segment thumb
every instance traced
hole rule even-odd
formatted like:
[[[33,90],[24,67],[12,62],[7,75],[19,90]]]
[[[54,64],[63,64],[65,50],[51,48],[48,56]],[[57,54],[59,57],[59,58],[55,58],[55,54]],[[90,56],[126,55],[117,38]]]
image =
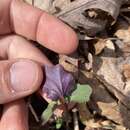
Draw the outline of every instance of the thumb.
[[[40,66],[34,62],[30,60],[20,59],[22,60],[15,60],[1,61],[0,64],[0,104],[6,103],[26,96],[32,93],[38,89],[42,81],[43,77],[42,71]]]

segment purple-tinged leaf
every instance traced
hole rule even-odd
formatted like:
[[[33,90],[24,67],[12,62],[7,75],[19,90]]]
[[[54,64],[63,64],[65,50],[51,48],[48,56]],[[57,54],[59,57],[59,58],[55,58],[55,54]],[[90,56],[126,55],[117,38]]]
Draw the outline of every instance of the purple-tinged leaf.
[[[71,93],[73,89],[74,91],[75,82],[73,77],[70,73],[66,72],[62,66],[58,64],[58,65],[52,67],[48,66],[45,66],[45,70],[46,80],[43,86],[42,91],[45,91],[43,92],[47,93],[47,97],[53,100],[57,100],[62,97],[69,96]]]

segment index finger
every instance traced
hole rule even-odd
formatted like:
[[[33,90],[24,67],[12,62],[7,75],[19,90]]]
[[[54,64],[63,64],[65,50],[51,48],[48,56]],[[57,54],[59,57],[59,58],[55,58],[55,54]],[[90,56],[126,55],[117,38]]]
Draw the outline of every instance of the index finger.
[[[10,13],[11,25],[13,28],[13,30],[14,32],[30,39],[38,41],[39,43],[48,48],[56,52],[61,53],[70,53],[74,51],[77,47],[78,43],[77,37],[74,31],[69,27],[53,16],[52,16],[41,10],[33,7],[25,3],[21,0],[12,0],[10,4]]]

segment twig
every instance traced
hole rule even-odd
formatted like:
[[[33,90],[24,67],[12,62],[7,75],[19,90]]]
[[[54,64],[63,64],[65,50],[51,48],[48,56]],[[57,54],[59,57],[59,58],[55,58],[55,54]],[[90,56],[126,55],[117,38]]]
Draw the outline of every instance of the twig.
[[[119,11],[123,12],[129,12],[130,10],[129,8],[124,8]]]
[[[79,126],[77,114],[77,109],[75,107],[73,110],[72,108],[73,116],[74,126],[74,130],[79,130]]]
[[[28,103],[28,106],[30,110],[36,121],[37,122],[39,122],[39,119],[35,111],[30,103]]]
[[[121,13],[120,12],[120,16],[122,16],[128,23],[129,25],[130,23],[130,18],[129,18]]]
[[[34,117],[37,123],[38,122],[40,121],[37,114],[36,113],[32,105],[31,104],[31,100],[32,96],[29,96],[28,100],[27,101],[28,107]]]

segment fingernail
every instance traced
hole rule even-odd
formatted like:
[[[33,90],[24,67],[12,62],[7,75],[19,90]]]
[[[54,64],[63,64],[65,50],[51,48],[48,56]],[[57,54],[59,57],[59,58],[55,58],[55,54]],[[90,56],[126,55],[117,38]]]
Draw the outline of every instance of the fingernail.
[[[36,77],[38,72],[38,68],[36,64],[30,61],[24,62],[26,61],[20,61],[18,62],[17,62],[13,64],[12,65],[10,68],[10,77],[12,88],[15,91],[27,91],[31,89],[32,89],[32,88],[34,85],[36,81]]]

